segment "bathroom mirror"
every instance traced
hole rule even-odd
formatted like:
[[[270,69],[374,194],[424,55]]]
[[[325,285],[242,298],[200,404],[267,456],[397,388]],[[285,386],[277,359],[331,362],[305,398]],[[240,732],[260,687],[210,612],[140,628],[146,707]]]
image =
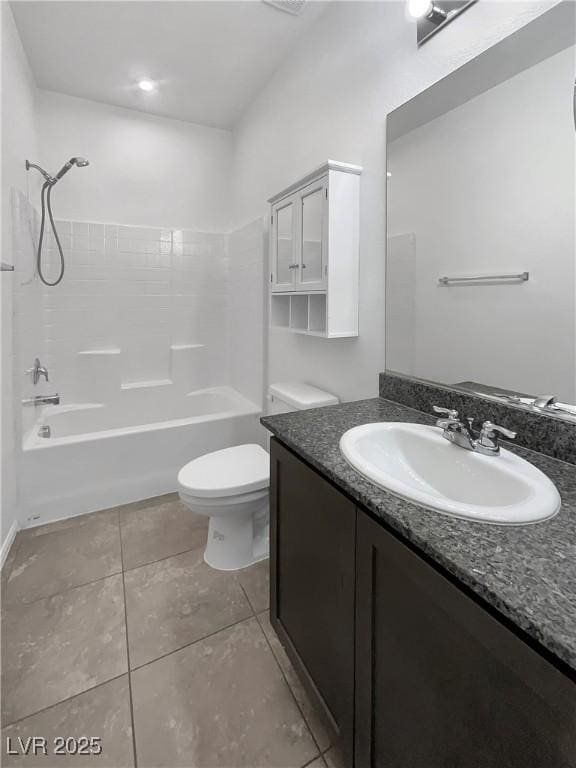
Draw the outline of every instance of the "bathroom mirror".
[[[574,2],[560,4],[391,113],[387,122],[387,257],[386,288],[386,368],[391,372],[457,387],[531,408],[537,395],[556,395],[559,405],[545,410],[561,417],[576,418],[576,388],[575,117],[574,113],[575,37]]]

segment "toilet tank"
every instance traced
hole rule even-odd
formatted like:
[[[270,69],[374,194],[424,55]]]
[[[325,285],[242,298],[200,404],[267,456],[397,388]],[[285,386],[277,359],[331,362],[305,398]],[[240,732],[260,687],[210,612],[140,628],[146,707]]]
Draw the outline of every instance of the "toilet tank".
[[[269,385],[268,404],[268,414],[276,414],[325,406],[340,403],[339,398],[332,394],[311,385],[301,382],[282,382]]]

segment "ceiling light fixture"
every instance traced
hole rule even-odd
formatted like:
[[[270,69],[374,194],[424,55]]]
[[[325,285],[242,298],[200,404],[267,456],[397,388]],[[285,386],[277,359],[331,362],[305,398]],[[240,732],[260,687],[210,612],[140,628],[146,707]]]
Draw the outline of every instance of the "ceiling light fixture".
[[[421,18],[426,18],[434,23],[439,24],[446,20],[448,15],[447,12],[429,0],[408,0],[408,11],[411,17],[418,19]]]
[[[407,0],[407,11],[409,16],[417,21],[417,45],[421,45],[465,10],[478,0]]]
[[[150,93],[156,90],[156,83],[150,79],[144,78],[138,81],[137,85],[140,90],[147,93]]]

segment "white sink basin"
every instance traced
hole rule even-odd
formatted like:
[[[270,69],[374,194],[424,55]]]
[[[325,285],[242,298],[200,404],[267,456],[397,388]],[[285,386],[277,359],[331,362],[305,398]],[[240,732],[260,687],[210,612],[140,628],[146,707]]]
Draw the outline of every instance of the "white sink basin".
[[[347,461],[365,477],[384,489],[403,498],[440,513],[481,522],[510,525],[532,523],[548,519],[559,511],[561,500],[555,485],[537,467],[503,448],[499,456],[486,456],[455,446],[442,437],[442,430],[436,427],[392,422],[367,424],[348,430],[340,439],[340,448]]]

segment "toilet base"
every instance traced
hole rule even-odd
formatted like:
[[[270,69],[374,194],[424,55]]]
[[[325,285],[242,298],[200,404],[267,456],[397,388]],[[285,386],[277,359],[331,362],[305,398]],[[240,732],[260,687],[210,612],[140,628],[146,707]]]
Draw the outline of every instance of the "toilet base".
[[[266,496],[257,510],[250,513],[239,513],[210,517],[207,544],[204,555],[204,561],[211,567],[218,570],[229,571],[242,569],[268,558],[269,554],[269,527],[268,500]]]

